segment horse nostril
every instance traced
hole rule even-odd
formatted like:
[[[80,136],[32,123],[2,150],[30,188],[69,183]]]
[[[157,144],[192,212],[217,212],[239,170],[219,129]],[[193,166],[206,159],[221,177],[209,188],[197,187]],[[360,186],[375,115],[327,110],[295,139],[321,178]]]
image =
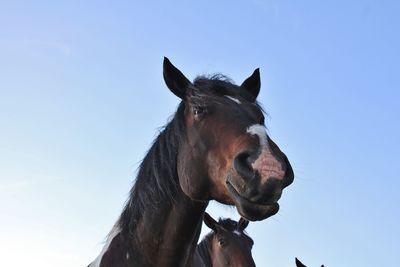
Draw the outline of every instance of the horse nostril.
[[[237,172],[244,178],[250,179],[255,176],[254,170],[251,165],[251,157],[249,152],[242,152],[237,155],[234,160],[234,167]]]

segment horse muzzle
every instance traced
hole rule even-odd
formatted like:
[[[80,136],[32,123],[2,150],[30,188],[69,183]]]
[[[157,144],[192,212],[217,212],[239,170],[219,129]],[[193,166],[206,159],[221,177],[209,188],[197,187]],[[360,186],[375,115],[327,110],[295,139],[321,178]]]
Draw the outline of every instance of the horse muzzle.
[[[282,194],[282,190],[293,182],[294,176],[291,166],[283,152],[280,158],[272,154],[268,147],[263,147],[256,151],[245,151],[238,154],[234,159],[233,169],[226,181],[227,187],[240,214],[245,218],[249,220],[262,220],[277,213],[279,209],[278,201]]]

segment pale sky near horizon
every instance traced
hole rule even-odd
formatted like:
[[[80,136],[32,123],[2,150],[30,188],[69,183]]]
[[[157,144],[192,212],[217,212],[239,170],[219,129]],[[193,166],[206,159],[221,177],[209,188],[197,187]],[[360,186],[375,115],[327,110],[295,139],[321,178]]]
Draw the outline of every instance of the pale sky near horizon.
[[[278,215],[261,222],[249,223],[248,232],[255,242],[253,253],[257,266],[292,267],[296,256],[309,266],[345,267],[393,266],[397,264],[400,245],[400,183],[397,172],[400,162],[399,152],[400,120],[400,1],[360,1],[182,1],[16,1],[0,2],[0,257],[2,266],[87,266],[101,250],[103,240],[119,215],[133,183],[137,167],[159,130],[174,112],[179,101],[166,87],[162,78],[162,60],[165,55],[192,80],[199,74],[221,72],[239,84],[258,67],[261,71],[262,89],[258,99],[269,114],[266,122],[269,133],[289,157],[296,175],[295,181],[283,194]],[[212,202],[207,210],[214,216],[239,218],[235,210]]]

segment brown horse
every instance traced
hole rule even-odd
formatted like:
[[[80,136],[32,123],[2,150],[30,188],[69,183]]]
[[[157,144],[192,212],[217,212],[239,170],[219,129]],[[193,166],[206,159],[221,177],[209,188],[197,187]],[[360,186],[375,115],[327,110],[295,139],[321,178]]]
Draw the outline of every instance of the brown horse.
[[[102,252],[91,265],[92,267],[147,266],[190,266],[200,233],[204,213],[209,201],[213,199],[228,205],[235,205],[241,216],[249,220],[262,220],[277,213],[279,208],[278,201],[284,188],[292,183],[294,176],[293,171],[286,156],[268,136],[265,129],[263,112],[256,100],[260,87],[260,77],[258,69],[238,87],[223,76],[199,77],[192,83],[165,57],[163,68],[163,76],[168,88],[182,100],[175,114],[156,139],[141,163],[136,180],[122,214],[111,231]]]
[[[301,261],[296,258],[295,257],[296,267],[308,267],[301,262]],[[321,267],[324,267],[324,265],[321,265]]]
[[[199,267],[255,267],[255,264],[251,254],[251,250],[254,242],[244,231],[249,222],[242,218],[237,222],[229,219],[220,219],[217,223],[208,213],[204,213],[204,221],[208,227],[212,229],[213,231],[204,237],[202,241],[197,246],[194,266]]]

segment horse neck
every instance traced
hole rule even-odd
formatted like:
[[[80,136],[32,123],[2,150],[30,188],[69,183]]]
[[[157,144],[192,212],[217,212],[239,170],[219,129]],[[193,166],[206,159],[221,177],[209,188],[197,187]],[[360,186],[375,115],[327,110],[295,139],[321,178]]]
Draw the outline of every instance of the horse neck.
[[[179,108],[177,114],[159,135],[141,164],[135,185],[132,190],[130,198],[120,218],[119,223],[121,234],[125,236],[124,240],[128,240],[130,244],[130,253],[134,255],[130,257],[134,262],[134,266],[183,266],[190,265],[201,230],[202,218],[208,202],[200,202],[192,200],[184,194],[179,185],[177,170],[177,156],[180,141],[183,137],[184,131],[182,127],[183,120],[179,121]]]

